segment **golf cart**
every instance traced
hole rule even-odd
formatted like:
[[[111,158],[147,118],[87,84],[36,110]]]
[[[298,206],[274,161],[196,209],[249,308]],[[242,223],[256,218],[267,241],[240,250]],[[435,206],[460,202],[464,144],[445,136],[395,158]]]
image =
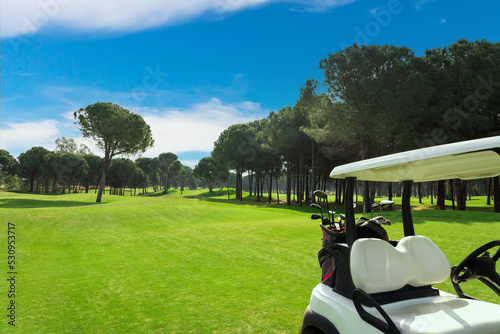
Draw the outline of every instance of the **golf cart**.
[[[452,268],[443,252],[427,237],[416,235],[410,210],[410,197],[413,182],[423,182],[458,178],[465,180],[500,176],[500,136],[492,137],[424,148],[351,163],[334,168],[329,177],[346,180],[345,202],[345,224],[338,229],[330,227],[328,218],[323,218],[320,224],[329,242],[323,244],[324,256],[332,256],[334,272],[314,288],[303,318],[302,333],[351,333],[355,334],[382,333],[476,333],[500,333],[500,305],[477,300],[463,293],[460,284],[477,278],[500,296],[500,276],[495,269],[495,265],[500,256],[500,240],[493,241],[482,246],[465,258],[459,265]],[[353,191],[356,180],[391,182],[401,182],[404,186],[402,196],[402,217],[404,236],[401,240],[392,240],[378,232],[366,237],[354,218]],[[431,286],[446,281],[450,276],[457,295],[449,294]]]

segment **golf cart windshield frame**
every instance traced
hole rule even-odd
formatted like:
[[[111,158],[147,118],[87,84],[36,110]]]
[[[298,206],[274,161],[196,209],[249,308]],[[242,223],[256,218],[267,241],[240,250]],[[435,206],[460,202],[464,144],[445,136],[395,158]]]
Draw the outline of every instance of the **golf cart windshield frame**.
[[[331,178],[346,179],[347,183],[345,195],[346,239],[349,248],[357,238],[355,226],[353,203],[353,194],[355,180],[387,182],[402,182],[404,186],[402,200],[402,216],[405,236],[415,235],[410,206],[410,199],[413,182],[422,182],[452,179],[473,179],[493,177],[500,175],[500,136],[491,137],[436,146],[373,158],[339,166],[333,169],[330,175]]]

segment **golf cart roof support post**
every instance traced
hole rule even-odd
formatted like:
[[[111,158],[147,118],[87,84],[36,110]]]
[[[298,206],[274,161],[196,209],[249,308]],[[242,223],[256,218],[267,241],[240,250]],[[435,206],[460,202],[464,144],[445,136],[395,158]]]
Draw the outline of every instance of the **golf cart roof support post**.
[[[344,198],[346,232],[346,240],[350,248],[354,242],[357,238],[354,213],[353,200],[353,196],[354,186],[356,181],[356,177],[346,177],[346,188]]]
[[[413,181],[409,180],[403,181],[402,208],[402,215],[404,231],[404,236],[410,236],[415,235],[414,227],[411,212],[410,200],[412,189]]]

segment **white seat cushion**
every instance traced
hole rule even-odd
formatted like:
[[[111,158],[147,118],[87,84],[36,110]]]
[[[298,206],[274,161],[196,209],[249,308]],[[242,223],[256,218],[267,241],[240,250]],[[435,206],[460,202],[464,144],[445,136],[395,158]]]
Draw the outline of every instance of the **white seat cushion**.
[[[381,239],[364,238],[356,240],[352,246],[350,262],[351,273],[354,285],[370,294],[398,290],[408,284],[416,287],[441,283],[450,276],[450,265],[445,255],[430,239],[422,236],[409,236],[400,240],[396,248]]]

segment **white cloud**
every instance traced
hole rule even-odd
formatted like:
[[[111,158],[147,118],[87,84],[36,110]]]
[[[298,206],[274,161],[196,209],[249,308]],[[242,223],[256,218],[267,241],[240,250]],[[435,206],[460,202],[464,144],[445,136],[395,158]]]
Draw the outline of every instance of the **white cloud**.
[[[219,99],[213,98],[207,102],[196,104],[187,109],[170,109],[160,110],[148,108],[143,108],[131,109],[131,111],[141,114],[144,118],[146,122],[150,125],[155,143],[155,147],[147,151],[145,156],[156,156],[164,152],[170,152],[179,153],[193,151],[209,152],[213,149],[213,145],[221,132],[233,124],[246,123],[256,119],[262,118],[267,116],[268,112],[262,109],[258,103],[247,101],[236,104],[224,104]]]
[[[145,0],[141,1],[133,0],[43,0],[1,0],[0,5],[2,9],[0,13],[0,29],[2,38],[21,36],[36,33],[44,28],[57,28],[63,31],[73,30],[82,31],[119,32],[130,32],[141,31],[146,29],[179,24],[196,18],[207,13],[214,15],[220,19],[226,14],[257,6],[279,2],[294,4],[306,11],[323,11],[350,3],[356,0],[184,0]]]
[[[297,4],[301,7],[300,11],[313,12],[322,12],[327,11],[333,8],[338,7],[357,1],[358,0],[291,0],[286,2]]]
[[[15,123],[10,122],[3,124],[7,127],[0,129],[0,147],[6,150],[10,153],[16,156],[30,148],[37,146],[41,146],[52,150],[55,146],[55,139],[59,136],[60,132],[58,127],[60,123],[54,120],[40,120],[31,122]]]
[[[180,160],[183,165],[186,166],[190,167],[194,169],[197,164],[198,164],[199,160],[195,161],[197,160],[181,160],[183,159]]]
[[[131,0],[23,0],[16,1],[7,0],[1,0],[1,27],[2,37],[10,37],[34,33],[47,26],[61,26],[72,29],[87,31],[138,31],[154,27],[177,24],[200,16],[204,13],[209,12],[221,15],[228,12],[232,12],[269,2],[272,0],[188,0],[184,1],[174,0],[145,0],[141,1]]]

